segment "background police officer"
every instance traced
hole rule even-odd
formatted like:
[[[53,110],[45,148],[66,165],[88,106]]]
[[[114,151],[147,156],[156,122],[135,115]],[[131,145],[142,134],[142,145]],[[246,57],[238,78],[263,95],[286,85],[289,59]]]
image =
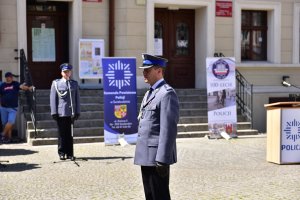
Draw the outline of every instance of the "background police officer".
[[[145,196],[147,200],[166,200],[170,199],[169,186],[170,165],[177,162],[176,143],[177,129],[177,125],[179,118],[179,104],[177,96],[173,88],[168,85],[163,78],[164,70],[165,69],[167,60],[159,57],[143,54],[143,66],[139,67],[143,69],[144,81],[151,86],[150,90],[146,92],[140,109],[138,135],[135,154],[134,163],[141,166],[141,169]]]
[[[68,64],[69,63],[65,63],[60,66],[62,78],[54,80],[52,83],[50,95],[50,100],[51,114],[53,118],[57,123],[59,136],[58,137],[58,150],[59,158],[62,160],[68,159],[75,160],[73,153],[73,126],[74,120],[77,120],[80,114],[80,105],[79,90],[78,83],[75,81],[70,79],[72,71],[72,65]]]

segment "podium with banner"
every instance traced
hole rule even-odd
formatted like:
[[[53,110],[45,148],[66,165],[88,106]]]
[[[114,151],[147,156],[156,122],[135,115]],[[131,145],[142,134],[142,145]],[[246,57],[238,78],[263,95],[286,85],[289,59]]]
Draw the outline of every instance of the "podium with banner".
[[[266,104],[265,106],[267,113],[267,161],[279,164],[283,164],[300,163],[300,102],[276,102],[278,103]]]

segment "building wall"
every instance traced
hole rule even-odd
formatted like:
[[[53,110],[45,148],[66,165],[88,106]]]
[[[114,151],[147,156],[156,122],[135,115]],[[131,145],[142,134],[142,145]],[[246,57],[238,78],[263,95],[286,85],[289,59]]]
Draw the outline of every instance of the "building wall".
[[[174,6],[180,8],[188,8],[196,10],[195,22],[196,48],[196,88],[205,88],[206,83],[205,70],[205,57],[213,56],[214,52],[220,52],[227,56],[237,58],[237,68],[254,87],[254,127],[264,133],[266,113],[263,106],[268,102],[270,97],[286,97],[291,93],[299,93],[298,89],[282,87],[281,83],[283,75],[290,76],[289,81],[296,86],[300,86],[300,60],[299,56],[300,48],[300,0],[232,0],[233,8],[232,17],[215,17],[215,1],[205,0],[190,0],[186,1],[178,0],[115,0],[115,37],[114,55],[121,57],[137,57],[137,66],[142,65],[141,53],[147,52],[152,54],[153,48],[153,29],[154,7]],[[268,14],[268,59],[264,62],[240,62],[240,29],[241,17],[240,13],[243,9],[266,10]],[[82,20],[82,25],[73,30],[72,41],[77,41],[77,37],[86,38],[105,39],[105,55],[108,56],[109,44],[109,0],[104,0],[98,3],[89,3],[78,0],[59,0],[63,1],[69,1],[71,5],[75,5],[72,19],[76,22]],[[13,58],[18,55],[14,50],[23,43],[18,40],[18,29],[17,0],[0,0],[0,69],[6,71],[10,70],[14,73],[19,73],[18,61]],[[137,70],[138,88],[147,87],[143,82],[141,70]],[[72,54],[71,59],[77,61],[77,45],[70,46]],[[83,14],[78,14],[77,5]]]
[[[300,85],[300,79],[298,78],[300,74],[300,63],[293,63],[294,50],[294,37],[293,33],[294,23],[294,7],[298,0],[282,0],[270,1],[272,0],[258,1],[237,0],[233,2],[233,17],[215,17],[215,21],[207,20],[215,24],[214,35],[214,52],[220,52],[229,57],[235,57],[236,53],[240,46],[236,44],[237,38],[236,31],[240,30],[240,26],[236,26],[237,19],[242,17],[235,11],[235,7],[240,7],[241,10],[246,9],[267,10],[269,15],[268,20],[268,61],[264,62],[242,62],[237,59],[237,68],[254,87],[254,95],[253,99],[254,113],[254,127],[263,133],[265,130],[265,123],[266,113],[264,107],[269,101],[269,97],[274,97],[287,96],[291,92],[296,92],[292,88],[284,88],[281,84],[283,74],[290,76],[289,81],[296,85]],[[137,65],[139,66],[141,62],[141,53],[151,50],[147,45],[147,36],[152,34],[146,32],[148,19],[146,19],[147,3],[138,4],[136,0],[115,0],[115,56],[132,56],[137,58]],[[108,0],[101,3],[83,3],[83,37],[98,38],[96,37],[104,38],[106,42],[106,52],[108,52]],[[204,7],[198,9],[196,1],[190,1],[189,7],[199,11],[203,10],[203,15],[196,15],[196,22],[201,20],[205,15]],[[154,1],[154,7],[171,4],[168,1],[160,0]],[[141,71],[137,69],[138,75],[138,87],[146,87],[142,84]],[[202,75],[205,71],[205,66],[198,64],[197,71]],[[205,82],[199,81],[198,87],[202,88]],[[178,1],[172,2],[180,7],[183,5]],[[205,45],[201,45],[196,52],[200,52]],[[208,50],[206,56],[214,56]],[[198,76],[197,80],[203,80],[206,78]],[[201,42],[201,39],[196,39],[196,43]],[[197,61],[196,63],[201,63],[201,61]],[[203,5],[207,2],[204,0]],[[203,30],[205,27],[199,28]],[[204,26],[207,26],[204,21]],[[102,27],[101,30],[97,27]],[[202,32],[201,35],[206,35]]]
[[[138,63],[142,63],[141,54],[146,51],[146,19],[145,4],[141,5],[136,4],[136,0],[115,0],[115,27],[114,25],[115,33],[115,48],[114,46],[115,52],[114,53],[116,57],[137,57]],[[104,39],[105,43],[105,55],[108,56],[109,46],[109,18],[108,20],[109,12],[109,4],[108,0],[104,0],[100,3],[93,3],[83,2],[83,15],[82,19],[83,29],[83,38],[96,39]]]
[[[282,30],[282,40],[281,38],[282,45],[281,63],[283,64],[292,63],[293,49],[293,7],[294,1],[289,0],[287,1],[282,1],[282,14],[281,18],[282,24],[281,28]]]
[[[216,17],[215,20],[215,52],[219,52],[223,53],[224,56],[232,57],[234,54],[234,28],[233,21],[234,23],[233,17]]]
[[[135,0],[115,0],[115,9],[114,14],[115,22],[114,29],[115,33],[114,38],[115,38],[114,47],[114,56],[119,57],[136,57],[138,67],[142,62],[141,54],[146,52],[146,19],[145,4],[137,4]],[[83,38],[96,39],[104,39],[105,43],[105,56],[108,56],[109,48],[109,0],[104,0],[100,3],[93,3],[83,2],[82,7],[83,12],[82,16],[83,32]],[[142,71],[141,70],[137,70],[138,75],[141,75]],[[88,82],[94,82],[89,80]]]
[[[141,54],[146,52],[146,9],[145,4],[138,5],[135,0],[116,0],[115,3],[115,56],[126,57],[136,57],[137,61],[137,67],[141,65],[142,60]],[[138,76],[142,76],[142,70],[137,70]],[[142,80],[138,77],[138,82],[144,85]],[[140,87],[140,84],[137,86]]]
[[[231,23],[230,19],[224,18],[220,19],[216,17],[216,52],[223,52],[225,56],[234,56],[238,59],[236,64],[237,68],[247,80],[249,82],[253,85],[253,126],[261,132],[266,132],[266,112],[264,105],[269,103],[269,98],[274,97],[288,97],[290,93],[300,93],[296,88],[287,88],[282,86],[282,76],[286,75],[291,77],[287,80],[295,85],[300,85],[300,81],[299,77],[300,73],[299,54],[295,54],[294,51],[295,47],[299,49],[299,41],[297,44],[293,32],[295,23],[299,23],[299,17],[295,17],[295,5],[300,2],[297,0],[263,1],[253,1],[237,0],[233,2],[233,28],[230,27]],[[237,7],[242,9],[265,10],[268,12],[268,57],[267,61],[259,62],[253,62],[249,61],[245,62],[241,62],[237,52],[240,48],[239,35],[233,35],[238,31],[240,31],[240,26],[236,26],[236,24],[240,19],[242,17],[235,12]],[[294,62],[294,56],[298,56],[298,62]],[[299,38],[299,28],[297,31],[298,36]],[[229,48],[234,44],[233,49]],[[278,40],[279,37],[279,43],[275,44]],[[228,41],[232,38],[233,42]],[[224,32],[219,33],[222,29]]]
[[[19,54],[13,50],[17,49],[18,45],[17,36],[17,11],[16,0],[1,0],[0,3],[0,69],[2,72],[2,79],[3,81],[4,74],[5,72],[10,71],[13,73],[18,74],[18,64],[17,60],[13,59]]]
[[[82,5],[82,38],[89,39],[104,39],[105,45],[105,56],[108,56],[109,28],[108,24],[109,16],[109,9],[108,0],[104,0],[103,2],[99,3],[95,3],[83,2]]]

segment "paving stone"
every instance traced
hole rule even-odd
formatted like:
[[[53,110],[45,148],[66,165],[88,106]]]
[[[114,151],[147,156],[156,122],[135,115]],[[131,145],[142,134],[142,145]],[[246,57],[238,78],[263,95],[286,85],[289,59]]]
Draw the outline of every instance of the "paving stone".
[[[52,145],[48,146],[31,146],[27,144],[14,144],[0,145],[0,160],[9,160],[5,168],[0,168],[0,199],[46,199],[83,199],[118,200],[140,200],[144,197],[140,167],[133,165],[133,160],[135,145],[123,146],[106,146],[102,143],[90,143],[88,144],[74,144],[75,156],[87,159],[87,162],[79,159],[75,162],[69,161],[58,161],[57,147]],[[238,199],[246,200],[251,199],[297,199],[300,195],[300,169],[299,164],[287,165],[277,165],[266,161],[266,139],[265,135],[242,137],[231,140],[209,140],[205,138],[193,138],[177,139],[178,153],[178,162],[171,167],[170,189],[173,200]]]

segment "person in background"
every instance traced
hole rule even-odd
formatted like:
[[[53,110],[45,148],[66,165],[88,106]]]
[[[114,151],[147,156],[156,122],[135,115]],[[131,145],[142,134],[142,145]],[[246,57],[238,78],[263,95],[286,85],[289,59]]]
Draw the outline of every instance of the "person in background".
[[[59,136],[58,137],[58,151],[59,159],[62,160],[68,159],[75,160],[73,149],[73,145],[72,124],[75,122],[73,121],[78,119],[80,115],[80,106],[79,89],[77,81],[71,79],[72,71],[72,65],[67,63],[63,63],[60,67],[62,77],[61,79],[57,79],[52,82],[50,94],[50,101],[51,113],[52,117],[57,123]]]
[[[14,77],[18,77],[19,76],[13,74],[10,72],[6,72],[5,75],[5,82],[3,82],[0,86],[1,106],[0,111],[1,109],[1,115],[2,127],[3,129],[1,141],[4,143],[8,143],[12,142],[12,132],[13,126],[15,122],[16,117],[18,108],[18,102],[19,90],[32,90],[33,85],[29,87],[24,83],[25,84],[21,84],[18,82],[13,80]]]
[[[145,196],[147,200],[167,200],[171,199],[169,189],[170,165],[177,162],[176,144],[177,128],[177,124],[179,120],[179,102],[175,91],[171,86],[167,84],[163,77],[166,66],[166,59],[147,54],[143,54],[143,65],[139,68],[143,68],[144,81],[150,85],[150,89],[146,93],[142,102],[138,119],[139,119],[138,136],[135,153],[134,164],[141,166],[141,170]]]

